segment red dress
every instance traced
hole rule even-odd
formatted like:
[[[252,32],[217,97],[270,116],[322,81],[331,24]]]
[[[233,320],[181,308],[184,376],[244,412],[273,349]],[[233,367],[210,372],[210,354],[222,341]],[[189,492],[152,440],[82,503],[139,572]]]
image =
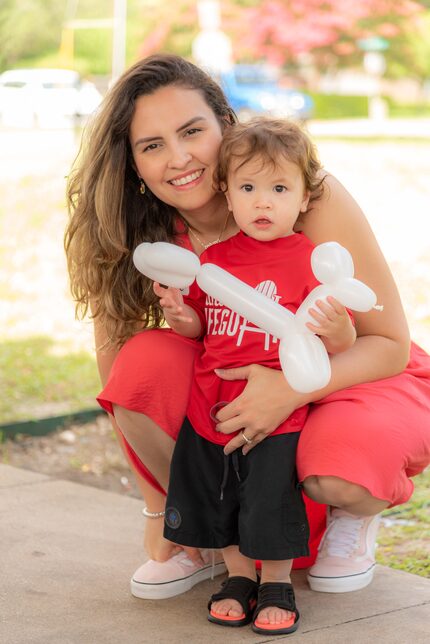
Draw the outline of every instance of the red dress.
[[[332,475],[363,486],[375,497],[386,500],[393,505],[405,502],[412,494],[413,484],[410,478],[423,470],[430,463],[430,356],[412,343],[410,361],[405,371],[396,376],[367,384],[354,386],[332,394],[312,405],[300,437],[297,456],[297,467],[300,480],[312,475]],[[109,413],[113,413],[114,404],[146,415],[175,440],[186,412],[192,379],[194,359],[201,350],[201,343],[181,337],[168,329],[142,331],[130,339],[120,350],[112,367],[107,384],[98,397],[99,404]],[[325,507],[306,498],[311,534],[309,545],[312,556],[295,561],[295,567],[305,567],[313,563],[319,541],[325,528]],[[138,472],[157,489],[164,491],[126,442],[126,448]]]

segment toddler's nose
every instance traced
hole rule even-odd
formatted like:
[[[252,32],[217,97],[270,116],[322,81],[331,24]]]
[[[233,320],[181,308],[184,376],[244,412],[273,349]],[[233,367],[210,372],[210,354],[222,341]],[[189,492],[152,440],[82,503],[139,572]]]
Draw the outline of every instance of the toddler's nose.
[[[256,203],[256,208],[263,210],[271,209],[272,208],[272,204],[270,200],[266,198],[262,197],[259,197]]]

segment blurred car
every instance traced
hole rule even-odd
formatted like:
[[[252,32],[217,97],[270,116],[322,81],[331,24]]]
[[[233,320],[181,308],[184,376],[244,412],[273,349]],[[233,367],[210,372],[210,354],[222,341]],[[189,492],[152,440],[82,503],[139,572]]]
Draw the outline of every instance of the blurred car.
[[[3,72],[0,76],[0,120],[4,125],[13,124],[20,124],[38,126],[50,125],[61,120],[75,121],[89,116],[98,106],[102,100],[102,96],[93,83],[82,79],[77,71],[62,69],[17,69]]]
[[[246,120],[254,116],[263,114],[275,117],[290,117],[300,121],[305,121],[312,117],[314,106],[312,98],[302,91],[280,87],[277,69],[269,66],[253,64],[255,65],[235,65],[228,71],[222,72],[218,75],[217,79],[224,91],[231,106],[241,120]]]

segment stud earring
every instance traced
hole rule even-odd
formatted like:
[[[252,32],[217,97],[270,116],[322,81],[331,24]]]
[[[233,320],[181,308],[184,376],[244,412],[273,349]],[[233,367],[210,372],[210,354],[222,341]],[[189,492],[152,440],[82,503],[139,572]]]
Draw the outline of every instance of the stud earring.
[[[144,182],[143,179],[140,179],[140,194],[143,195],[144,195],[146,191],[146,187]]]

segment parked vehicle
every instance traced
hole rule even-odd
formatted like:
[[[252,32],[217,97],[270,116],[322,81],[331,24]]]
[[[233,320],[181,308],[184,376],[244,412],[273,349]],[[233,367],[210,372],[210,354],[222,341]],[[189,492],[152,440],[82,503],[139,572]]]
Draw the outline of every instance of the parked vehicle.
[[[217,79],[223,89],[230,104],[241,120],[246,120],[256,115],[264,114],[276,117],[291,117],[297,120],[305,121],[312,117],[314,105],[311,97],[299,90],[280,87],[279,75],[276,69],[269,66],[253,64],[255,65],[235,65],[228,71],[220,73]]]
[[[102,97],[94,84],[81,78],[77,71],[62,69],[17,69],[6,71],[0,75],[0,119],[3,124],[46,125],[54,123],[60,119],[73,121],[90,115],[99,105]]]

